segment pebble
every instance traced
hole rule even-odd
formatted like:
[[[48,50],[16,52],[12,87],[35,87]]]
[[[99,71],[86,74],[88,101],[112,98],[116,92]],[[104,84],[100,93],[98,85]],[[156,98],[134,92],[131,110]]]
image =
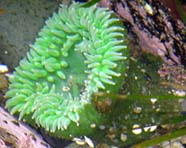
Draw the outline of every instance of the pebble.
[[[165,141],[157,145],[158,146],[162,148],[185,148],[185,146],[184,146],[186,143],[186,136],[181,136],[183,137],[180,137],[173,139],[169,141]]]
[[[4,73],[8,72],[8,67],[6,65],[2,64],[0,64],[0,73]]]
[[[184,148],[184,146],[178,141],[174,141],[176,142],[171,143],[170,148]]]
[[[184,137],[181,137],[181,143],[185,145],[186,145],[186,136],[182,136]]]
[[[170,148],[170,142],[169,141],[165,141],[161,143],[160,146],[161,147],[166,148]]]

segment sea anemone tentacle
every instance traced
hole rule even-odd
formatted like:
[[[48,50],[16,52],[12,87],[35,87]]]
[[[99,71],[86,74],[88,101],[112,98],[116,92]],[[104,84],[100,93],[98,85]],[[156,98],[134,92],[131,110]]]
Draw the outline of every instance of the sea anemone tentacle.
[[[78,3],[74,3],[69,6],[63,5],[60,6],[58,13],[54,13],[52,17],[47,20],[46,24],[39,34],[39,35],[34,44],[30,46],[30,50],[25,58],[21,61],[19,66],[15,70],[14,75],[10,80],[9,90],[6,94],[7,99],[6,106],[11,113],[19,115],[19,119],[23,119],[31,123],[35,122],[39,126],[43,128],[50,133],[62,137],[69,137],[87,135],[94,131],[90,127],[91,124],[99,125],[102,121],[102,115],[97,111],[92,102],[92,95],[98,91],[115,92],[119,92],[120,83],[122,79],[121,75],[125,70],[125,64],[127,61],[127,51],[126,46],[123,41],[124,35],[124,30],[120,23],[119,19],[115,17],[112,11],[94,6],[88,7],[82,7],[82,5]]]

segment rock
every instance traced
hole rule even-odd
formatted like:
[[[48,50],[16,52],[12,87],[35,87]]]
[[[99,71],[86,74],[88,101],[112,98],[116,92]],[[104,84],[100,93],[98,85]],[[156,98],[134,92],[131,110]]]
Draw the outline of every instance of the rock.
[[[29,48],[29,44],[32,44],[37,35],[37,34],[44,24],[44,22],[53,12],[57,10],[59,4],[60,3],[56,1],[36,0],[28,0],[24,1],[20,0],[7,0],[5,1],[0,1],[0,5],[3,10],[6,11],[2,14],[0,14],[0,58],[2,62],[12,69],[16,66],[17,66],[20,59],[24,57],[26,53]]]

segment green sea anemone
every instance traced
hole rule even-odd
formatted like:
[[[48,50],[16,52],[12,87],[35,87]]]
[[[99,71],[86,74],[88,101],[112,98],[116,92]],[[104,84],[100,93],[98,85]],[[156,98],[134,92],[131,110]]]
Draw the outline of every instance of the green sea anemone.
[[[8,99],[6,103],[6,107],[10,112],[12,114],[17,114],[19,118],[29,123],[38,125],[38,126],[43,128],[48,132],[54,135],[67,138],[76,136],[89,135],[94,129],[90,127],[92,124],[97,125],[101,124],[103,120],[102,114],[97,111],[92,102],[92,95],[99,91],[103,91],[107,93],[113,92],[115,93],[119,91],[122,79],[122,75],[125,70],[125,65],[127,58],[127,51],[123,41],[124,31],[118,18],[114,16],[113,12],[103,8],[97,8],[95,5],[90,7],[84,7],[78,3],[74,3],[69,6],[62,5],[59,9],[58,13],[54,13],[52,17],[46,21],[46,24],[39,34],[39,37],[38,37],[25,58],[21,60],[20,65],[16,68],[12,78],[10,80],[9,91],[5,94]]]

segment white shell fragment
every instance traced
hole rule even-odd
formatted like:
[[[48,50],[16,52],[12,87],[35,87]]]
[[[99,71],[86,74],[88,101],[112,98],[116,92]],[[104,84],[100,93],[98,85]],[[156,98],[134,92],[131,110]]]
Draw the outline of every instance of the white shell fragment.
[[[156,110],[156,112],[160,112],[160,108],[156,108],[155,112]]]
[[[85,145],[85,143],[86,145],[85,140],[78,138],[73,138],[73,141],[78,145]]]
[[[6,65],[2,64],[0,64],[0,73],[4,73],[8,72],[8,67]]]
[[[151,98],[150,100],[152,104],[155,104],[157,102],[157,98]]]
[[[152,127],[151,125],[150,132],[154,132],[157,128],[157,125],[153,125]]]
[[[141,113],[142,109],[142,108],[138,106],[133,108],[133,112],[137,114]]]
[[[84,137],[83,139],[74,137],[73,140],[76,144],[82,146],[86,144],[91,148],[94,148],[94,145],[91,139],[85,136]]]
[[[88,145],[90,148],[94,148],[94,144],[91,139],[85,136],[84,137],[85,141]]]
[[[149,15],[153,15],[153,10],[151,6],[147,3],[146,3],[144,7],[146,11]]]
[[[127,140],[127,135],[123,133],[121,133],[120,138],[121,141],[124,142]]]
[[[142,130],[138,124],[134,124],[133,126],[132,133],[135,133],[133,134],[137,135],[142,133]]]
[[[94,123],[93,123],[89,126],[92,128],[96,128],[96,124]]]
[[[182,97],[186,96],[186,94],[185,90],[172,90],[173,94],[173,95],[177,96]]]
[[[144,131],[147,132],[153,132],[157,129],[157,125],[152,125],[154,126],[148,126],[144,127]]]

